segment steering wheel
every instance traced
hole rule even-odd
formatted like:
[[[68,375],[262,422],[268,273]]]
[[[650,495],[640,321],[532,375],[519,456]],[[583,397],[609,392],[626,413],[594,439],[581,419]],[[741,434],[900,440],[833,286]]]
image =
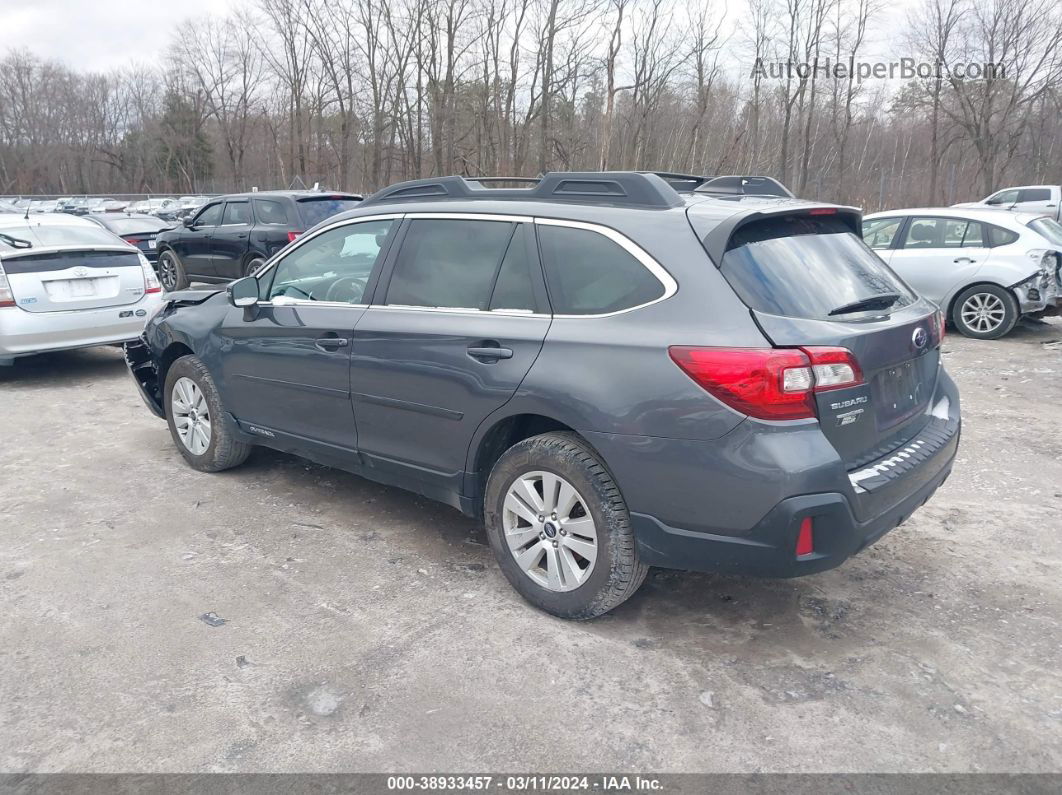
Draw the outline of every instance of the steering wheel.
[[[323,301],[339,301],[338,296],[341,292],[340,288],[343,287],[351,288],[357,285],[361,287],[362,295],[364,294],[364,289],[367,282],[367,277],[353,276],[345,276],[337,279],[330,285],[324,297]]]

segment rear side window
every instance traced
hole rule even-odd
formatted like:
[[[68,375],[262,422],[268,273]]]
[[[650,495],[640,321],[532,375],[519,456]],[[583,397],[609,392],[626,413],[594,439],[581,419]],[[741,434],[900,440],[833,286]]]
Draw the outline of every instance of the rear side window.
[[[984,234],[982,224],[964,219],[944,218],[923,218],[912,219],[903,244],[904,249],[930,249],[972,247],[982,247]]]
[[[995,247],[1004,245],[1008,245],[1015,242],[1019,239],[1019,234],[1015,232],[993,225],[988,226],[989,242],[989,247]]]
[[[879,295],[894,294],[899,296],[892,308],[904,307],[914,301],[914,295],[884,262],[839,218],[789,216],[752,223],[738,229],[731,239],[721,265],[721,272],[746,305],[755,310],[770,314],[801,318],[838,319],[844,315],[830,316],[837,309]]]
[[[359,204],[359,200],[336,196],[323,196],[297,200],[297,205],[303,224],[307,229],[334,215],[354,208]]]
[[[649,303],[664,296],[665,286],[639,260],[613,240],[595,231],[541,223],[537,229],[540,249],[553,311],[557,314],[578,315],[608,314]]]
[[[498,221],[422,219],[411,222],[397,257],[385,301],[390,305],[485,310],[489,308],[496,281],[515,229],[513,223]]]
[[[1018,202],[1048,202],[1051,198],[1051,191],[1047,188],[1031,188],[1027,189],[1021,189]]]
[[[241,202],[228,202],[225,207],[222,225],[246,225],[251,223],[250,210],[250,206],[249,202],[243,201]]]
[[[254,209],[257,220],[259,224],[290,226],[291,222],[288,216],[287,209],[283,202],[271,200],[262,200],[256,199],[254,202]]]

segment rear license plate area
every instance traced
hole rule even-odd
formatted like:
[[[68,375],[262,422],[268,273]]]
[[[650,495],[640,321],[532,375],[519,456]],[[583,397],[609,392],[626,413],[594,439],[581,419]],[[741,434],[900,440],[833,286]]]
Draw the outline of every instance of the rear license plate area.
[[[890,427],[912,415],[925,403],[929,396],[924,393],[926,388],[918,359],[879,371],[874,378],[874,391],[876,395],[876,409],[878,429]]]
[[[78,279],[44,281],[44,286],[50,300],[65,300],[96,297],[97,293],[97,279],[91,278]]]

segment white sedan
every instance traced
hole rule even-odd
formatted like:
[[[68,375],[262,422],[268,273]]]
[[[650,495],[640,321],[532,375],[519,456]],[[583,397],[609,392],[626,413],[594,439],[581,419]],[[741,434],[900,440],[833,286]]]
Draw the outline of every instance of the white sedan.
[[[0,216],[0,365],[11,364],[16,357],[49,351],[121,343],[139,337],[147,320],[162,304],[162,290],[152,266],[140,251],[90,221],[67,215],[40,215],[4,214]]]
[[[1007,334],[1024,314],[1036,316],[1056,312],[1062,292],[1062,225],[1046,215],[971,208],[923,208],[886,211],[865,216],[863,223],[863,240],[918,292],[939,304],[960,333],[973,338],[995,339]]]

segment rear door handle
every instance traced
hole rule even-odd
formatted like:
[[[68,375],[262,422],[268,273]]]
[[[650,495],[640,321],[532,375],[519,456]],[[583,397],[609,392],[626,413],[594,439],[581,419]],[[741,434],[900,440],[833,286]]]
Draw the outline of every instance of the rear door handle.
[[[471,346],[466,350],[469,356],[476,359],[494,360],[509,359],[513,357],[513,350],[509,348],[488,346],[480,347]]]
[[[329,336],[325,337],[319,338],[315,341],[315,346],[321,350],[330,351],[334,351],[342,347],[346,347],[350,342],[345,337]]]
[[[953,260],[954,263],[961,263],[965,262],[970,263],[976,263],[977,260],[967,257],[961,257]]]

